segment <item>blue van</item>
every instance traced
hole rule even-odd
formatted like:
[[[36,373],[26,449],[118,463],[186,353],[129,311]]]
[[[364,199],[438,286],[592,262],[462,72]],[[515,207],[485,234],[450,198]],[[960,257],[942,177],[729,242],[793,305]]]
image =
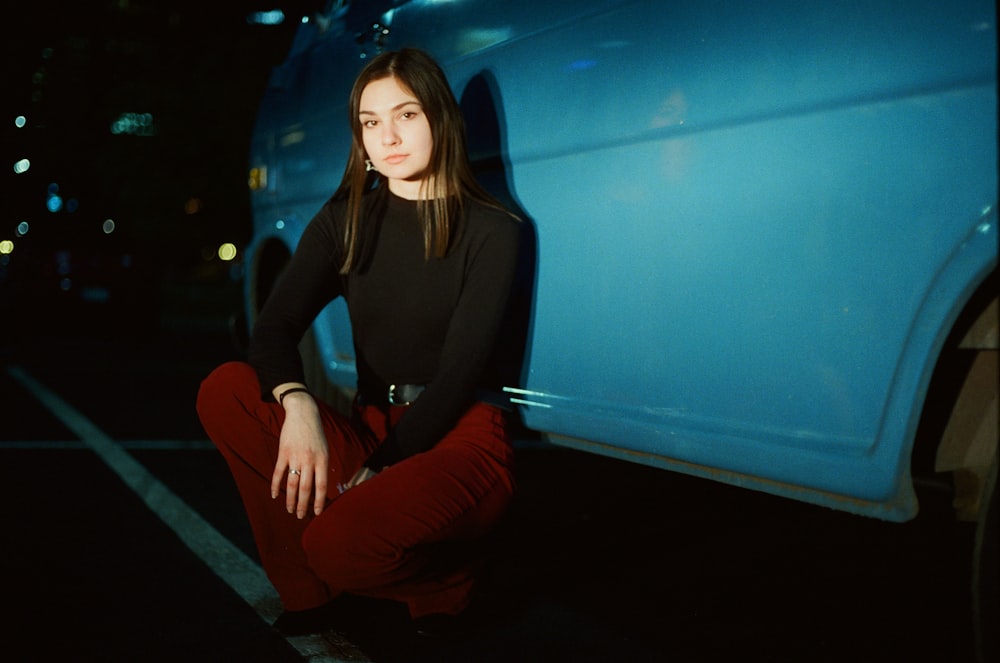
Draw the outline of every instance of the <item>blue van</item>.
[[[915,453],[931,454],[937,471],[953,473],[958,515],[994,529],[997,461],[997,33],[995,4],[984,0],[953,2],[661,2],[654,0],[330,0],[322,11],[303,20],[286,60],[274,70],[259,110],[249,159],[254,235],[246,251],[246,312],[251,322],[310,219],[341,179],[350,141],[346,104],[354,77],[372,54],[409,45],[426,49],[442,63],[466,114],[472,154],[482,182],[529,221],[532,238],[518,296],[523,303],[522,340],[506,391],[525,427],[551,442],[892,521],[911,520],[918,508],[910,469]],[[355,385],[354,354],[346,307],[339,300],[323,311],[304,343],[314,382],[349,396]],[[945,415],[927,449],[915,449],[918,428],[929,406]]]

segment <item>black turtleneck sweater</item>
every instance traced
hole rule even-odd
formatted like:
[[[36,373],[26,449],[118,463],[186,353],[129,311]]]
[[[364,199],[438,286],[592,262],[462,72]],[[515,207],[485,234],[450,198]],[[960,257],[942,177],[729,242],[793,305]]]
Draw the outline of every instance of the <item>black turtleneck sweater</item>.
[[[345,276],[340,274],[347,203],[330,199],[305,228],[290,264],[269,297],[255,325],[248,358],[258,375],[264,399],[273,401],[272,390],[284,382],[305,382],[297,344],[322,307],[339,295],[345,297],[349,310],[356,354],[359,393],[384,403],[389,384],[415,384],[428,385],[366,464],[376,470],[430,448],[449,431],[473,401],[482,382],[510,292],[517,256],[519,225],[514,218],[498,210],[469,201],[447,257],[425,259],[423,234],[417,215],[417,202],[399,198],[382,186],[369,203],[362,265]]]

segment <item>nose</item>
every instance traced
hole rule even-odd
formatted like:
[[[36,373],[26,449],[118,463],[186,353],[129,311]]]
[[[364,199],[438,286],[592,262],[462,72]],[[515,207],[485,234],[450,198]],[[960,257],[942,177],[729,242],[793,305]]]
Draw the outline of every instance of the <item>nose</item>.
[[[399,140],[397,131],[393,123],[389,122],[382,123],[382,130],[381,141],[383,145],[388,146],[397,144]]]

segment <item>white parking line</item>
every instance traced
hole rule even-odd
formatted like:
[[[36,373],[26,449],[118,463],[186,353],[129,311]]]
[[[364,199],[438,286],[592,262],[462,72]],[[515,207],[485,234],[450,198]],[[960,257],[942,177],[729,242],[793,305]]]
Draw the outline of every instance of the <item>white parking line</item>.
[[[19,367],[12,366],[7,369],[8,374],[45,406],[59,421],[81,439],[82,446],[95,452],[203,562],[250,605],[265,622],[270,623],[281,613],[280,600],[261,567],[227,539],[92,422]],[[336,634],[319,635],[288,638],[289,642],[311,663],[338,663],[367,661],[363,654],[350,643]],[[34,442],[29,444],[33,449],[81,448],[81,443],[67,442]],[[149,440],[134,445],[143,448],[150,448]]]

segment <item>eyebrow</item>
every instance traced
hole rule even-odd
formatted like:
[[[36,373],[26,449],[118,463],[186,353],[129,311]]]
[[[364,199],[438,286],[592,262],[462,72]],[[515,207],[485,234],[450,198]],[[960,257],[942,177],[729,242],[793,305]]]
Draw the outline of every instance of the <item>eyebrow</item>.
[[[390,113],[391,112],[397,111],[409,105],[417,105],[418,107],[422,107],[418,101],[414,100],[405,101],[397,105],[390,109]],[[364,110],[360,110],[358,115],[369,115],[378,116],[374,111]]]

